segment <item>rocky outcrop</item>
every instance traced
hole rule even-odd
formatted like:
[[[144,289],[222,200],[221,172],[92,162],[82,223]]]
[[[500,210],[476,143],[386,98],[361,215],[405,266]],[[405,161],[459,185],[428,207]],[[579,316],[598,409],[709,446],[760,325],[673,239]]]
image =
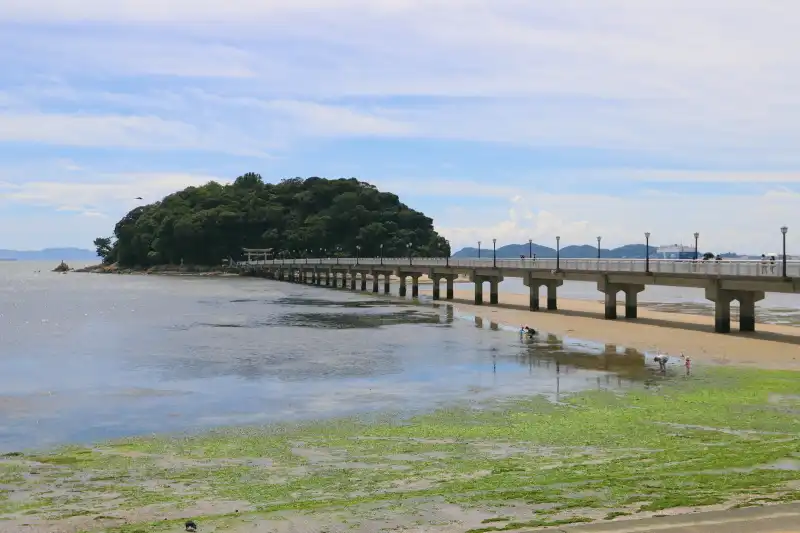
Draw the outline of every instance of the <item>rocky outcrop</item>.
[[[63,261],[61,261],[61,262],[57,267],[53,269],[53,272],[66,272],[70,271],[70,267]]]

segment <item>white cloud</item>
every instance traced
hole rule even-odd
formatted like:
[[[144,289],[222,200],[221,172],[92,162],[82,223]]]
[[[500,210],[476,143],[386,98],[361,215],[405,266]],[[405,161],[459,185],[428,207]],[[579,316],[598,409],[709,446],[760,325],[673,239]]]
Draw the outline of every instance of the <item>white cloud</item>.
[[[800,194],[778,189],[758,195],[693,196],[683,194],[650,192],[635,195],[617,196],[597,194],[539,194],[525,198],[518,196],[509,200],[509,211],[504,215],[494,210],[473,209],[449,211],[436,218],[437,229],[450,240],[455,249],[474,245],[479,240],[485,243],[496,237],[499,244],[524,243],[530,238],[537,243],[554,247],[556,235],[561,236],[562,245],[596,243],[596,236],[602,236],[604,248],[644,241],[644,231],[652,232],[651,243],[655,245],[678,243],[692,244],[694,231],[700,233],[702,246],[717,252],[733,251],[754,253],[778,247],[781,243],[780,226],[789,225],[788,245],[791,249],[800,250],[800,227],[792,228],[800,200]]]
[[[204,131],[194,125],[172,120],[167,120],[154,116],[140,116],[36,113],[22,114],[0,113],[0,142],[27,142],[80,147],[103,147],[144,148],[153,150],[198,149],[246,155],[264,155],[258,148],[257,143],[238,134],[232,137],[225,135],[226,131]]]
[[[106,215],[121,215],[137,205],[157,201],[169,194],[191,185],[198,186],[213,180],[223,183],[230,180],[210,176],[175,173],[124,173],[120,174],[95,176],[92,181],[28,181],[20,183],[0,183],[0,201],[4,201],[41,207],[49,207],[61,211],[78,212],[95,216]],[[135,199],[142,196],[141,201]]]
[[[63,31],[13,33],[4,62],[28,66],[44,61],[45,71],[71,74],[154,75],[225,78],[218,86],[221,99],[266,103],[271,112],[263,120],[277,120],[275,127],[261,126],[277,137],[377,135],[417,136],[551,146],[587,146],[712,157],[716,149],[727,156],[799,163],[792,140],[800,135],[800,94],[794,88],[800,81],[800,57],[794,53],[800,40],[792,22],[800,16],[800,5],[790,0],[708,0],[701,5],[687,0],[628,0],[543,2],[466,0],[300,0],[292,2],[241,0],[221,3],[160,0],[102,2],[98,0],[7,0],[0,5],[0,17],[12,30],[15,22],[61,26]],[[406,102],[389,111],[364,104],[330,106],[330,99],[361,96],[413,95],[476,98],[422,106]],[[181,120],[193,124],[192,116],[215,112],[211,109],[194,107]],[[241,130],[252,126],[235,115],[228,120]],[[74,23],[98,23],[75,29]]]

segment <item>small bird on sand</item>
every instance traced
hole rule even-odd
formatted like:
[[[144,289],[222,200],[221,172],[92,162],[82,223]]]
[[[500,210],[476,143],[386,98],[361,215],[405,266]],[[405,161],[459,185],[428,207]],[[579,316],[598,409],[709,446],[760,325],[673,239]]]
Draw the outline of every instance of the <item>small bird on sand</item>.
[[[188,532],[196,532],[197,530],[197,526],[195,522],[191,520],[190,520],[185,523],[185,530]]]

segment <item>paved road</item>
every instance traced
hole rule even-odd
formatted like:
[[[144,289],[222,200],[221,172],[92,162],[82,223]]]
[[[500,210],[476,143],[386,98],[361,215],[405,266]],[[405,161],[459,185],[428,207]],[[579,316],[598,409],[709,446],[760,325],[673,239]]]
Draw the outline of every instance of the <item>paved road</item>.
[[[754,507],[724,511],[707,512],[657,518],[588,524],[570,527],[564,526],[559,530],[570,533],[724,533],[800,533],[800,503],[794,503],[761,507]]]

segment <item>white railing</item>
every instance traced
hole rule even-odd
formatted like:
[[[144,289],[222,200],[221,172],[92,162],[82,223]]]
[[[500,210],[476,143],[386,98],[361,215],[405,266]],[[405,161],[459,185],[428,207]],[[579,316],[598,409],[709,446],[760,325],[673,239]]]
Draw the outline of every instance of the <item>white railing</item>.
[[[781,260],[771,263],[758,260],[724,260],[720,261],[666,260],[652,259],[648,262],[643,259],[547,259],[463,259],[431,258],[308,258],[310,259],[256,260],[239,262],[239,266],[270,265],[280,265],[371,266],[381,266],[450,267],[456,269],[491,268],[553,271],[557,269],[569,272],[632,272],[644,273],[649,266],[649,272],[668,274],[688,274],[714,276],[783,277],[783,265]],[[800,261],[790,259],[787,263],[787,277],[800,277]]]

